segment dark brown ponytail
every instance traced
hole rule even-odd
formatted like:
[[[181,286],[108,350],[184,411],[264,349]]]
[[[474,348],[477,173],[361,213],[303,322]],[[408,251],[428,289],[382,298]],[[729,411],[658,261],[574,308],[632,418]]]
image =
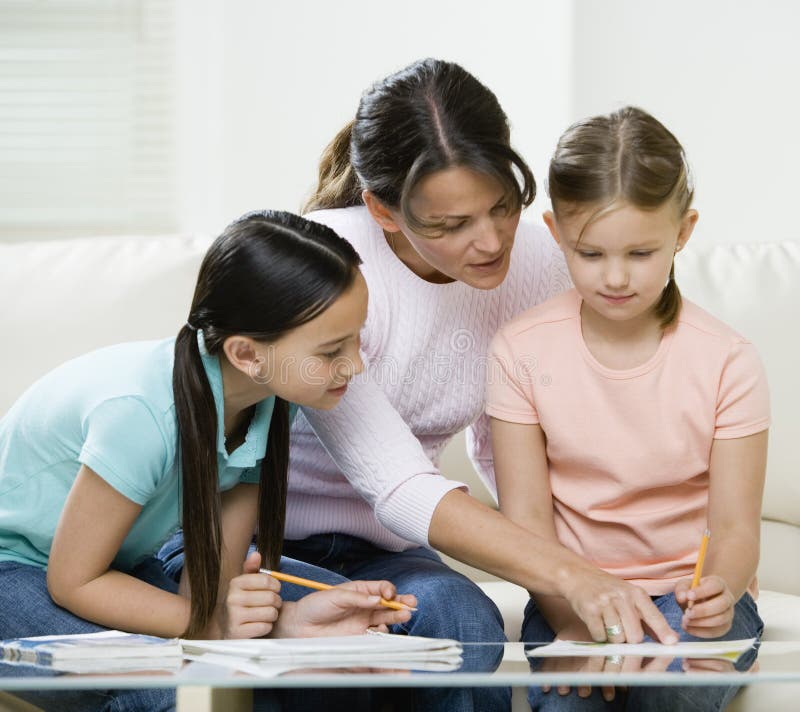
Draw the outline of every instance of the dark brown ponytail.
[[[222,544],[217,443],[219,427],[216,404],[200,350],[200,339],[210,357],[222,358],[225,339],[238,334],[269,342],[316,317],[352,284],[361,260],[352,246],[328,227],[285,212],[265,211],[244,216],[230,225],[213,243],[202,262],[188,321],[176,337],[173,379],[181,473],[182,522],[191,596],[190,620],[183,637],[202,636],[216,609],[220,577]],[[283,542],[289,449],[289,403],[275,396],[265,456],[261,462],[257,544],[264,561],[276,568]]]
[[[288,484],[286,474],[288,470],[290,425],[289,420],[289,405],[287,401],[276,397],[269,431],[266,455],[261,466],[261,486],[259,492],[259,522],[256,541],[257,549],[270,569],[278,569],[283,544],[285,523],[285,513]]]
[[[199,637],[210,619],[216,606],[217,586],[210,586],[208,582],[219,582],[221,552],[220,499],[217,477],[217,412],[213,394],[207,378],[199,351],[196,333],[185,325],[176,338],[173,374],[176,414],[179,425],[179,448],[182,474],[181,489],[185,558],[191,592],[191,616],[184,637]]]

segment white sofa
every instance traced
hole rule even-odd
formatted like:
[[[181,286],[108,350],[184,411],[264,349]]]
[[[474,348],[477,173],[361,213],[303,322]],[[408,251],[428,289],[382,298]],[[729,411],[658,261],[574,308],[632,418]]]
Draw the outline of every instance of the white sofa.
[[[0,351],[0,416],[32,381],[57,364],[96,347],[125,340],[161,337],[175,333],[186,317],[199,262],[209,242],[208,237],[188,235],[100,238],[0,244],[0,333],[4,347]],[[766,623],[765,640],[800,640],[800,459],[794,438],[800,435],[793,412],[800,399],[800,336],[800,242],[706,246],[696,238],[678,258],[678,281],[685,294],[748,336],[757,346],[765,362],[771,386],[773,419],[762,529],[762,555],[759,574],[762,590],[759,605]],[[501,606],[510,640],[518,638],[526,591],[463,566]],[[774,710],[794,708],[783,702],[794,686],[784,685],[752,687],[739,695],[731,710]],[[446,448],[441,464],[446,476],[470,482],[474,495],[492,501],[463,452],[463,439],[457,438]]]

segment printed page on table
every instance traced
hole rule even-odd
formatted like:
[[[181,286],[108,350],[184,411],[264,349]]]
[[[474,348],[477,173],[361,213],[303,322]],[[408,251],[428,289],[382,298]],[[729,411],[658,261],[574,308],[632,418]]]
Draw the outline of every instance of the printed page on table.
[[[619,644],[596,642],[557,640],[550,644],[525,650],[528,657],[574,657],[624,655],[632,655],[646,657],[667,656],[685,658],[719,658],[736,662],[741,655],[755,645],[756,638],[738,640],[722,641],[696,641],[680,642],[673,645],[666,645],[657,643]]]

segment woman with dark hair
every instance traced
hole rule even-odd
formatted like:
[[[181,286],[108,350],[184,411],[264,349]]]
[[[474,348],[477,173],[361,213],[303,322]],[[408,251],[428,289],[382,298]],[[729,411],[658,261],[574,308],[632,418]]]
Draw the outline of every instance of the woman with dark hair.
[[[383,608],[377,600],[396,596],[394,587],[386,581],[360,582],[282,605],[278,581],[258,572],[262,559],[276,569],[283,538],[290,422],[298,404],[326,410],[339,402],[351,377],[361,369],[358,334],[366,315],[367,291],[355,249],[331,229],[287,213],[263,212],[239,218],[213,243],[203,261],[188,319],[175,339],[121,344],[95,351],[60,366],[29,388],[0,421],[0,638],[86,633],[111,628],[170,637],[241,637],[352,633],[407,620],[411,613]],[[176,587],[151,555],[183,521],[187,555],[187,574]],[[175,694],[168,691],[122,691],[114,709],[160,709],[172,707]],[[244,558],[256,527],[258,552]],[[94,708],[105,709],[107,695],[100,695]],[[398,600],[414,606],[413,595]]]
[[[462,484],[442,477],[436,463],[450,437],[467,427],[470,455],[489,488],[494,488],[493,462],[484,405],[486,356],[491,337],[507,319],[571,286],[562,256],[544,228],[520,220],[521,209],[533,201],[536,190],[531,170],[511,146],[508,121],[493,92],[457,64],[426,58],[378,82],[364,93],[354,119],[330,143],[321,160],[318,187],[306,206],[309,219],[331,226],[359,251],[370,292],[370,307],[361,342],[366,367],[334,412],[304,409],[293,424],[284,554],[303,563],[284,563],[284,569],[333,583],[347,578],[380,576],[415,594],[420,609],[402,629],[414,634],[488,641],[504,640],[502,622],[496,607],[474,584],[442,563],[432,548],[540,593],[563,595],[579,618],[603,638],[602,612],[610,608],[621,620],[642,620],[656,637],[670,639],[674,634],[643,590],[600,570],[557,543],[535,536],[469,495]],[[508,705],[506,690],[453,691],[444,708],[488,710]],[[532,363],[520,364],[532,378],[547,378]]]

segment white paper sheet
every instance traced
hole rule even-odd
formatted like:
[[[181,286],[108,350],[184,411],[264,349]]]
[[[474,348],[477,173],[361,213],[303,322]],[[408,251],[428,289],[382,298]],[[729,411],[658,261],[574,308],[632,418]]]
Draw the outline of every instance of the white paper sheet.
[[[666,656],[685,658],[723,658],[735,661],[756,643],[756,638],[738,640],[722,641],[700,641],[682,642],[672,645],[665,645],[657,643],[621,644],[558,640],[550,644],[526,650],[528,657],[574,657],[628,655],[645,657]]]

